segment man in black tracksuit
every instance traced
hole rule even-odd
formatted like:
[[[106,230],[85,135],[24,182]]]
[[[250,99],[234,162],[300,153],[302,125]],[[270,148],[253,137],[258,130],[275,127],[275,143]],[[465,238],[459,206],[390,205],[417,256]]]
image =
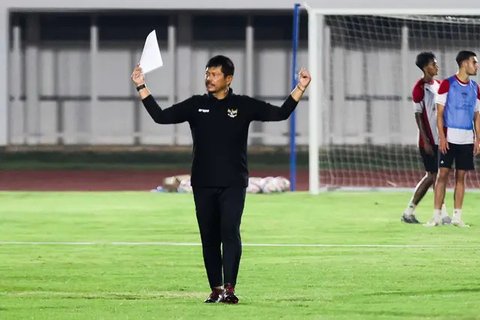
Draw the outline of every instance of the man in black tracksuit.
[[[275,106],[246,96],[234,94],[230,88],[234,72],[234,66],[231,60],[224,56],[215,56],[206,64],[205,82],[207,94],[194,96],[165,109],[160,108],[146,86],[144,76],[139,66],[135,67],[132,77],[145,107],[154,121],[160,124],[171,124],[189,121],[193,140],[193,160],[191,172],[191,183],[193,190],[196,212],[202,243],[204,261],[210,286],[212,291],[205,302],[239,303],[234,293],[242,249],[240,234],[240,225],[245,199],[246,188],[248,184],[247,151],[248,128],[252,121],[278,121],[287,119],[294,109],[310,82],[311,78],[307,70],[302,69],[299,74],[299,81],[296,87],[280,107]]]

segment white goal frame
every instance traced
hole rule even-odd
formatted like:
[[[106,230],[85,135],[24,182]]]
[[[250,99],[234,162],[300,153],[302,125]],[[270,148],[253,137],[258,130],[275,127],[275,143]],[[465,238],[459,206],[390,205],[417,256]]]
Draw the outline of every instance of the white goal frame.
[[[317,27],[323,25],[325,15],[381,15],[385,16],[414,15],[443,15],[450,16],[459,15],[466,16],[480,15],[480,2],[472,0],[455,1],[447,0],[408,0],[396,1],[388,0],[384,1],[372,0],[338,0],[334,1],[314,0],[303,3],[308,13],[308,65],[314,82],[318,82],[318,84],[310,86],[309,92],[309,194],[320,194],[319,148],[323,140],[321,134],[323,129],[319,117],[324,111],[321,99],[324,88],[322,78],[326,56],[324,28]],[[318,32],[319,28],[323,32]]]

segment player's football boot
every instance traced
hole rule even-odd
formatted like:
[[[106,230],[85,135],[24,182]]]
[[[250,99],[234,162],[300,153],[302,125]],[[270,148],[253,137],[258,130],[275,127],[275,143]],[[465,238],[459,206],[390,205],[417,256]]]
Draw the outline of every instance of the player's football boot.
[[[223,296],[220,302],[226,303],[229,304],[237,304],[239,301],[238,297],[235,294],[235,290],[233,285],[229,283],[228,283],[224,285],[224,291]]]
[[[224,290],[220,288],[213,288],[212,291],[208,297],[204,302],[207,303],[216,303],[221,301],[222,299]]]
[[[401,218],[401,221],[406,223],[413,224],[419,224],[420,222],[416,219],[415,215],[411,215],[407,216],[408,215],[403,214]]]
[[[451,221],[451,224],[458,227],[470,227],[470,225],[466,224],[460,219],[453,218]]]
[[[447,216],[442,217],[442,225],[448,225],[452,223],[452,219],[447,215]]]
[[[440,216],[435,215],[433,218],[423,225],[426,227],[433,227],[438,226],[442,224],[442,220]]]

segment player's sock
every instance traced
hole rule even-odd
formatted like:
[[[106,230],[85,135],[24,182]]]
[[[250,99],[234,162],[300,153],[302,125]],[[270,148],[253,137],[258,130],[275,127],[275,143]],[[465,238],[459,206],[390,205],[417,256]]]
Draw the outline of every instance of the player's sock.
[[[445,204],[442,204],[441,211],[441,217],[443,218],[448,216],[448,212]]]
[[[433,227],[441,225],[442,221],[441,214],[441,209],[434,209],[432,219],[425,224],[423,225],[429,227]]]
[[[432,220],[436,222],[440,222],[441,220],[441,209],[434,209],[433,217]]]
[[[453,218],[453,220],[457,221],[461,221],[462,209],[454,209]]]
[[[404,212],[404,215],[408,217],[414,214],[414,209],[415,211],[416,206],[413,202],[409,202],[409,203],[407,207]]]

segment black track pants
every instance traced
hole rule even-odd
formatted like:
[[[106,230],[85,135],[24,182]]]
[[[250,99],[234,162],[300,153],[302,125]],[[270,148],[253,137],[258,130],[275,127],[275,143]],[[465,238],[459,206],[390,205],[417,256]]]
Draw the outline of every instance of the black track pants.
[[[226,283],[236,284],[237,277],[242,250],[240,232],[240,224],[244,206],[246,190],[244,187],[227,187],[217,188],[195,187],[193,189],[197,220],[199,226],[202,244],[204,261],[209,283],[211,288],[222,285]],[[223,254],[220,246],[223,245]],[[223,270],[223,282],[222,279],[222,268]]]

